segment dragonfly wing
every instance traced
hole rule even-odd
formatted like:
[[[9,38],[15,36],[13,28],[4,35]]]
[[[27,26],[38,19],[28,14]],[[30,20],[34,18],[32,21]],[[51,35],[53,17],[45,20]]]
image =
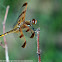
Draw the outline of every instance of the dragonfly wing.
[[[21,25],[21,22],[25,21],[25,17],[27,8],[27,2],[26,2],[21,6],[24,7],[25,7],[21,14],[19,16],[17,20],[17,23],[14,28],[16,28],[20,23]]]
[[[19,16],[18,18],[19,22],[23,22],[25,19],[26,12],[27,8],[27,2],[25,2],[22,6],[22,7],[26,7],[25,8]]]
[[[35,36],[35,32],[31,29],[29,29],[31,28],[26,25],[28,24],[22,24],[24,25],[20,27],[23,28],[27,29],[26,30],[26,32],[28,32],[32,33],[33,34],[29,37],[32,38]]]
[[[22,38],[24,38],[24,42],[22,46],[24,49],[26,45],[26,40],[21,28],[20,26],[20,31],[21,35],[20,38],[24,37]]]

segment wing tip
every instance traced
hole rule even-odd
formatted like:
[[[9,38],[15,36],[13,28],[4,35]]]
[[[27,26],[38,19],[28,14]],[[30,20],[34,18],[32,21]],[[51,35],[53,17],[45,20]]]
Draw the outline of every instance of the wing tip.
[[[29,3],[25,2],[22,6],[23,7],[27,5]]]
[[[25,48],[26,46],[26,40],[22,46],[22,48]]]
[[[22,38],[24,35],[23,34],[19,37]]]
[[[33,38],[35,36],[35,32],[33,33],[32,34],[30,38]]]

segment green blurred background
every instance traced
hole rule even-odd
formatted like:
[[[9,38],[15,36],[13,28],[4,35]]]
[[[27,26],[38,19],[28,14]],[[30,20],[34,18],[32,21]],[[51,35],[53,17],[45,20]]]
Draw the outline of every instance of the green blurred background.
[[[3,32],[3,28],[2,23],[4,19],[5,14],[7,5],[11,6],[10,7],[7,18],[6,25],[6,32],[12,29],[13,27],[13,26],[17,20],[18,17],[22,10],[21,8],[22,4],[26,2],[27,1],[28,3],[28,5],[26,15],[26,20],[32,20],[33,18],[37,19],[38,23],[37,21],[37,25],[34,26],[35,29],[39,27],[40,27],[40,39],[39,37],[40,41],[39,40],[40,44],[41,58],[41,60],[43,62],[62,62],[62,0],[4,0],[0,0],[0,34],[4,33]],[[33,60],[33,62],[38,62],[37,51],[37,40],[36,36],[32,39],[29,38],[30,34],[29,33],[25,33],[25,31],[23,31],[25,35],[27,41],[27,45],[26,48],[22,48],[21,46],[23,43],[23,39],[20,39],[19,37],[20,35],[16,33],[11,34],[6,36],[7,44],[8,42],[9,59],[12,60]],[[5,60],[5,52],[4,48],[0,47],[0,60]],[[0,39],[0,43],[2,41],[4,45],[3,37],[1,37]]]

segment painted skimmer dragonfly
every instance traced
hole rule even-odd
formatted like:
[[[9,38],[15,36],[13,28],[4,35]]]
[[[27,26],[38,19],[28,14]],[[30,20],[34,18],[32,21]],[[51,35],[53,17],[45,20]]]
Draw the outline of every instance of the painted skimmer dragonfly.
[[[1,37],[11,33],[15,33],[16,31],[16,33],[20,32],[21,35],[20,36],[21,39],[23,37],[24,38],[24,42],[22,46],[24,49],[26,45],[26,40],[24,35],[22,31],[23,30],[24,30],[25,28],[26,32],[31,32],[33,34],[29,37],[32,38],[36,35],[35,34],[34,30],[30,29],[29,25],[30,26],[32,26],[32,25],[37,23],[37,20],[33,19],[31,20],[33,21],[25,21],[25,17],[27,8],[27,2],[25,2],[22,6],[22,7],[26,7],[25,8],[19,16],[17,20],[18,20],[16,25],[15,25],[13,29],[1,35],[0,36]]]

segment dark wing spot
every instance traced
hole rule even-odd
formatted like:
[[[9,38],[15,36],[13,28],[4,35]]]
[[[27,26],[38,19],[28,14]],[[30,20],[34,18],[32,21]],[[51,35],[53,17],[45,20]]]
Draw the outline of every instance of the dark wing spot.
[[[23,34],[19,37],[22,38],[24,35]]]
[[[35,32],[33,33],[32,34],[30,38],[33,38],[35,36]]]
[[[27,2],[23,4],[22,7],[27,5]]]
[[[26,40],[22,46],[24,49],[26,45],[26,44]]]
[[[22,12],[20,16],[26,12],[26,10]]]
[[[26,11],[27,10],[24,11],[20,14],[18,18],[23,15]]]

